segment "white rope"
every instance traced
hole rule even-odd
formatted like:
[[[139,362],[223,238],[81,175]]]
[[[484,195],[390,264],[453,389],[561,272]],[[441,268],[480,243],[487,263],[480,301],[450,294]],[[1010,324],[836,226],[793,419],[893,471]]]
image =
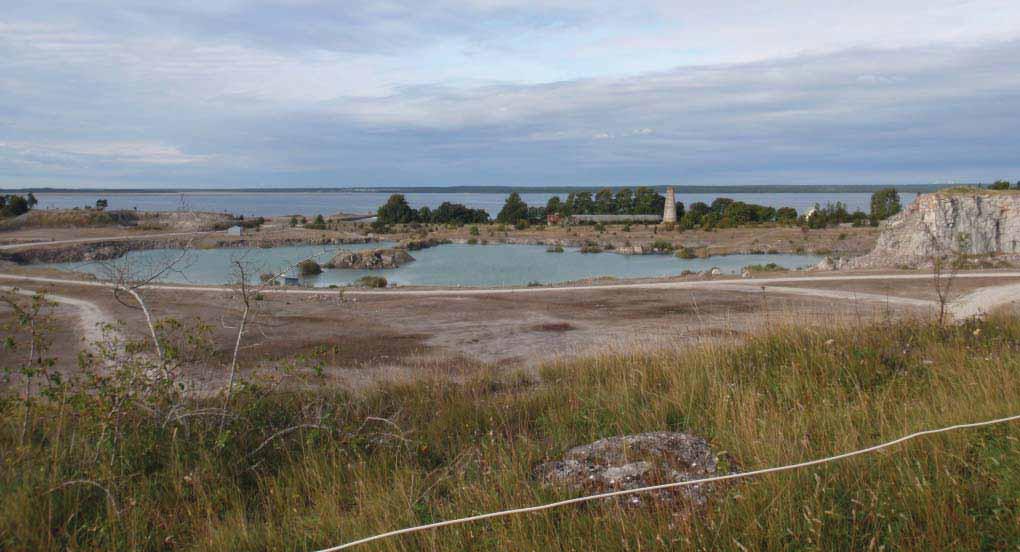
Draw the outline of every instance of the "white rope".
[[[1020,420],[1020,414],[1007,417],[979,422],[960,424],[947,427],[916,432],[894,440],[867,448],[824,458],[788,465],[706,478],[610,492],[580,497],[529,507],[493,512],[396,530],[363,538],[333,547],[320,550],[317,552],[334,552],[371,542],[405,534],[488,519],[551,509],[573,504],[612,497],[714,482],[737,479],[801,468],[835,461],[880,450],[918,437],[961,429],[980,427]]]

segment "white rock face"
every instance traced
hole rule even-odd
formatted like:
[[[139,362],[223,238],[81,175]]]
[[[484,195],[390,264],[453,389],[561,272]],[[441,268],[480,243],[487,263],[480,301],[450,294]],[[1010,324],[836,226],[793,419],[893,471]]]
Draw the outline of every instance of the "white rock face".
[[[935,257],[958,254],[975,255],[1020,255],[1020,192],[996,192],[976,190],[972,192],[941,192],[919,195],[916,200],[903,211],[885,222],[883,229],[872,252],[851,262],[853,268],[872,268],[926,265]]]

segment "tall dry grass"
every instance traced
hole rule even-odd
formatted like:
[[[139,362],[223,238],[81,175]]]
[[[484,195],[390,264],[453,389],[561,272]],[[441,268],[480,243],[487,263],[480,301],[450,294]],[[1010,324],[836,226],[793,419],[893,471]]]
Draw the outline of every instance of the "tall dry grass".
[[[218,418],[196,417],[159,424],[143,407],[126,404],[115,417],[91,415],[98,410],[87,396],[55,401],[35,416],[27,442],[18,443],[19,403],[7,400],[0,417],[0,547],[7,549],[168,549],[307,550],[405,526],[564,498],[567,493],[541,487],[532,476],[533,467],[573,446],[608,436],[656,430],[687,431],[708,438],[725,469],[745,470],[800,461],[869,446],[916,430],[1020,413],[1020,318],[1004,316],[945,329],[922,322],[886,322],[867,327],[779,328],[736,345],[719,343],[659,353],[622,352],[548,365],[539,376],[485,374],[465,383],[430,381],[388,385],[357,397],[334,390],[293,394],[249,384],[238,397],[226,432],[217,431]],[[625,507],[616,502],[602,502],[397,538],[365,548],[389,550],[640,550],[669,548],[714,549],[1005,549],[1020,546],[1020,429],[1012,425],[925,438],[886,452],[811,469],[767,476],[714,489],[706,509],[690,511],[664,506]],[[309,425],[269,439],[300,424]]]

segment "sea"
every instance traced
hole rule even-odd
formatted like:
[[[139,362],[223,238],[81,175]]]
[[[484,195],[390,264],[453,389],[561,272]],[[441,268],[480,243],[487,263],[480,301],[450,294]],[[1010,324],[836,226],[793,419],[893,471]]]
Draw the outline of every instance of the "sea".
[[[97,199],[107,199],[109,209],[121,209],[151,211],[187,210],[228,213],[247,216],[275,216],[297,214],[307,216],[343,213],[351,214],[372,213],[388,199],[390,193],[353,191],[293,192],[289,191],[257,192],[213,192],[190,191],[181,193],[63,192],[36,192],[39,203],[38,208],[68,208],[94,206]],[[710,203],[718,197],[775,207],[792,207],[802,214],[817,204],[824,205],[828,202],[842,202],[851,210],[869,211],[871,193],[821,193],[817,192],[781,193],[698,193],[684,194],[682,188],[677,190],[677,200],[687,205],[697,202]],[[508,194],[488,192],[417,192],[410,190],[403,193],[412,207],[417,208],[424,206],[434,208],[444,202],[460,203],[472,208],[483,208],[494,218],[502,207]],[[529,205],[543,206],[553,194],[565,198],[565,194],[523,192],[520,197]],[[912,201],[916,193],[901,193],[901,202],[905,205]]]

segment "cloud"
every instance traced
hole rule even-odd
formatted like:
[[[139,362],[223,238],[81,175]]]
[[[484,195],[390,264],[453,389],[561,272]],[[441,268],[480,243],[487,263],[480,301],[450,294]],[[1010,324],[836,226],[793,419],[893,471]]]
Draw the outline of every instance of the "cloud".
[[[835,1],[704,4],[653,0],[627,5],[571,1],[454,0],[341,3],[307,0],[245,2],[230,0],[179,3],[95,0],[63,2],[60,11],[38,2],[12,6],[0,21],[0,184],[113,181],[127,185],[152,182],[194,185],[566,184],[682,179],[701,183],[911,181],[998,178],[1020,170],[1015,114],[1020,111],[1020,4],[998,0],[865,2],[852,8]]]
[[[203,164],[215,159],[213,155],[192,155],[182,152],[178,147],[152,142],[51,142],[41,143],[8,141],[0,141],[0,158],[12,157],[30,160],[34,165],[63,167],[70,164],[81,165],[93,163],[164,166],[169,165]]]

